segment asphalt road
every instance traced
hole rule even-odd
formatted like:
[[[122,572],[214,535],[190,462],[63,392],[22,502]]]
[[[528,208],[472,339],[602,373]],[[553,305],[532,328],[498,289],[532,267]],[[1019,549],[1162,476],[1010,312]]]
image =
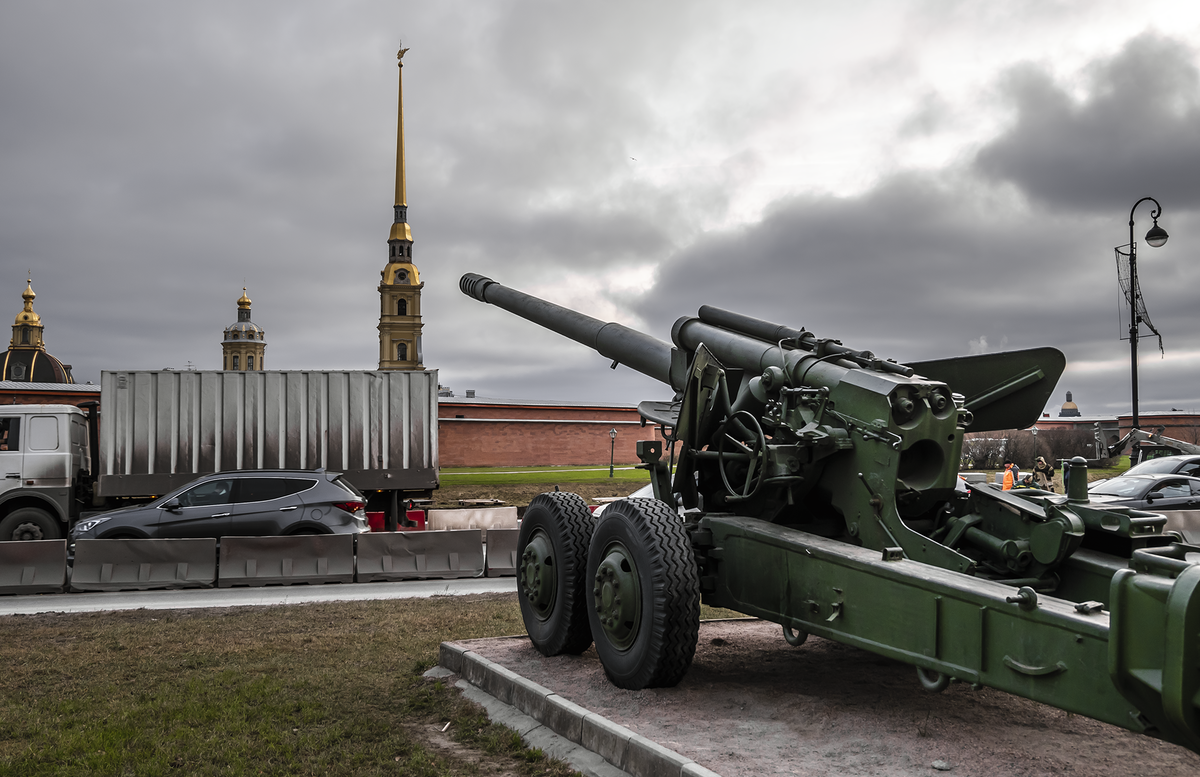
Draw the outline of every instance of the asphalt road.
[[[516,577],[410,581],[378,583],[307,585],[144,591],[25,595],[0,597],[0,616],[54,612],[70,613],[142,609],[154,610],[292,604],[314,602],[377,600],[516,591]]]

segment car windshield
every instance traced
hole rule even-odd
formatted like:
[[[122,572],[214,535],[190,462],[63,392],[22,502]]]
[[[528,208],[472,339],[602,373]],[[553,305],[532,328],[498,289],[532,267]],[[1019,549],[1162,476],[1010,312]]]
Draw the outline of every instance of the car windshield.
[[[1142,478],[1121,476],[1102,482],[1089,489],[1089,494],[1131,498],[1136,498],[1145,487],[1146,483]]]
[[[1176,468],[1179,464],[1179,460],[1168,458],[1160,458],[1156,459],[1151,459],[1140,463],[1132,467],[1120,476],[1161,473],[1168,474],[1174,473]]]

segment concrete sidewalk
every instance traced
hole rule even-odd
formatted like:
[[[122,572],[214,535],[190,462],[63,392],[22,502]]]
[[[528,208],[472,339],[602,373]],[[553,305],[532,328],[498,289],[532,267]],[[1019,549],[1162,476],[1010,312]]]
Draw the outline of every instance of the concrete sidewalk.
[[[48,594],[0,597],[0,615],[26,615],[42,613],[69,613],[145,609],[153,610],[273,605],[336,601],[355,601],[463,595],[498,592],[507,593],[516,592],[516,577],[476,578],[369,583],[252,587],[145,591]]]

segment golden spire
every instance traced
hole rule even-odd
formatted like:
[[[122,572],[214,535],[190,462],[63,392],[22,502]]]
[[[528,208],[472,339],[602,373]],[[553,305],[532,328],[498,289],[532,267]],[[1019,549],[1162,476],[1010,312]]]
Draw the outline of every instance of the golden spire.
[[[402,71],[403,64],[402,59],[408,48],[401,48],[397,53],[399,76],[396,170],[396,184],[394,214],[394,221],[389,236],[389,241],[400,240],[412,242],[411,230],[407,222],[406,185],[403,110]]]
[[[397,164],[395,190],[395,206],[406,206],[406,186],[404,136],[403,108],[402,73],[402,58],[409,49],[401,47],[397,55],[399,72],[398,83],[398,118],[397,141]]]
[[[239,308],[249,309],[251,305],[251,299],[247,295],[246,291],[247,291],[246,287],[243,287],[243,295],[237,300],[237,304]]]
[[[36,295],[31,286],[31,278],[28,279],[26,289],[22,295],[24,302],[24,306],[23,311],[16,316],[15,323],[16,325],[24,324],[37,326],[40,325],[40,317],[37,313],[33,311],[32,305]]]

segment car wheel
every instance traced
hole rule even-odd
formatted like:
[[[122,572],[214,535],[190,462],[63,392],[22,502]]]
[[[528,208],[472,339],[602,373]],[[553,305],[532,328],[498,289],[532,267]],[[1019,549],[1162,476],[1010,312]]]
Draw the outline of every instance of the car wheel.
[[[36,508],[21,508],[12,512],[0,522],[0,541],[23,541],[59,539],[63,536],[57,522],[50,514],[43,510]]]
[[[305,529],[300,529],[292,532],[290,536],[313,536],[322,534],[324,533],[310,528]]]
[[[588,614],[599,657],[607,676],[618,687],[634,690],[650,687],[668,687],[677,684],[688,670],[697,646],[699,617],[699,576],[691,545],[679,516],[665,504],[655,499],[637,498],[611,503],[595,527],[589,548],[587,568],[594,603]]]
[[[580,654],[592,644],[592,637],[588,622],[586,565],[587,551],[593,520],[584,500],[577,495],[563,492],[552,492],[539,495],[532,500],[523,517],[518,537],[518,598],[525,626],[533,644],[543,655]]]

